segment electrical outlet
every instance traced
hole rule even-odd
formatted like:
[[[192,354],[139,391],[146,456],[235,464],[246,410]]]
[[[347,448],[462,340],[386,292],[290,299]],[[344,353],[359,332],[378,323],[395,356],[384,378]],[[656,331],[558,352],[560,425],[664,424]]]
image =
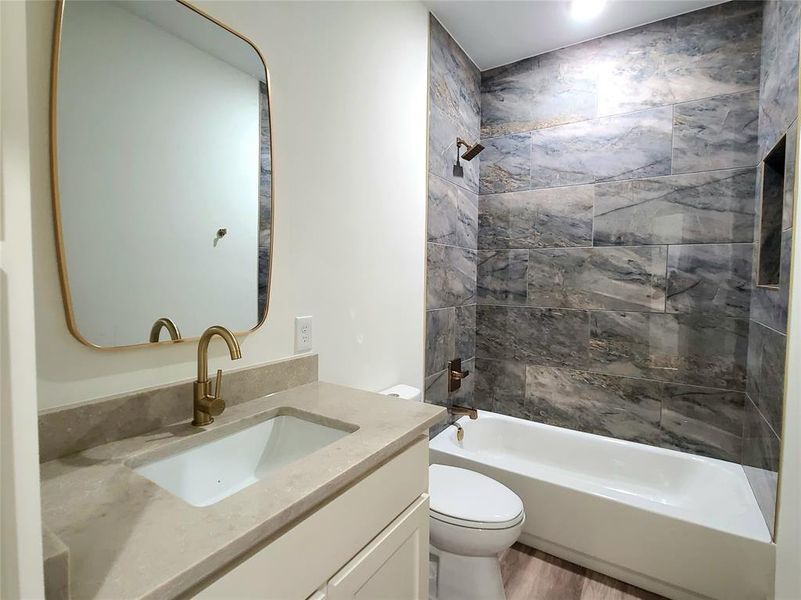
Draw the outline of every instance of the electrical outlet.
[[[300,353],[312,351],[312,316],[295,317],[295,353]]]

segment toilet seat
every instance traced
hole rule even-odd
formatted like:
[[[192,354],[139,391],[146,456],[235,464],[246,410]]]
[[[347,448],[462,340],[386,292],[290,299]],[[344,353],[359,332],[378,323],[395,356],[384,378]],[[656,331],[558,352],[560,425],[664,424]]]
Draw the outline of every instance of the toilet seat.
[[[506,529],[518,526],[524,519],[523,504],[519,497],[511,490],[502,484],[480,473],[456,467],[435,464],[429,467],[430,517],[435,520],[470,529]]]

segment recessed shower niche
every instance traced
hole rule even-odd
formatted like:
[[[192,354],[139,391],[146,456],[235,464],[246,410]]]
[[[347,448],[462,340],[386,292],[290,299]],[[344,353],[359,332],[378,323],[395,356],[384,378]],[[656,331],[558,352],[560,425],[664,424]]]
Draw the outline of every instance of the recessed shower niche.
[[[775,288],[779,286],[780,277],[781,239],[784,189],[786,143],[786,136],[783,136],[763,161],[762,168],[759,243],[758,276],[758,286],[767,287]]]

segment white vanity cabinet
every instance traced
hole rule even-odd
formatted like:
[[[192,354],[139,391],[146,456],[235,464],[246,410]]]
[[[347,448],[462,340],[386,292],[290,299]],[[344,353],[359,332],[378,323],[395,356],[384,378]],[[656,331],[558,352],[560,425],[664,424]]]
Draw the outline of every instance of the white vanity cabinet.
[[[266,600],[423,600],[427,599],[428,537],[428,437],[422,434],[416,441],[330,500],[282,534],[248,556],[241,559],[223,573],[210,577],[208,586],[196,593],[195,598],[207,600],[234,600],[255,599]]]
[[[427,588],[428,540],[428,495],[421,497],[389,526],[347,565],[327,583],[325,599],[329,600],[393,600],[398,599],[425,600]]]

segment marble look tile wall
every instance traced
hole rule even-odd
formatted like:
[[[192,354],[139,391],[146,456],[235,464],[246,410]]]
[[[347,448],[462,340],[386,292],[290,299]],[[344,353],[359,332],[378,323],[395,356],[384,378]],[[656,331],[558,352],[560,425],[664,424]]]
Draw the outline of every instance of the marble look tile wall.
[[[793,234],[792,223],[794,195],[798,104],[797,106],[799,35],[801,24],[801,3],[787,0],[771,0],[764,3],[762,38],[762,55],[760,75],[758,135],[758,157],[761,162],[782,137],[786,134],[786,148],[779,270],[779,286],[772,288],[757,286],[757,250],[760,243],[758,221],[756,225],[752,276],[753,286],[750,304],[750,321],[747,360],[746,408],[743,429],[742,463],[769,529],[774,532],[780,451],[783,420],[785,355],[791,243]],[[761,184],[757,184],[757,208],[759,213]]]
[[[760,83],[762,8],[759,3],[731,2],[487,71],[481,78],[481,130],[485,147],[479,173],[475,394],[477,406],[574,429],[740,462],[742,456],[752,282],[757,166],[761,144]],[[778,358],[762,345],[766,363],[763,380],[773,374],[769,364]]]
[[[429,143],[427,231],[427,250],[425,382],[425,401],[441,404],[455,401],[470,404],[473,398],[474,377],[467,377],[458,393],[448,395],[446,369],[448,361],[461,356],[464,367],[472,372],[475,349],[478,256],[477,247],[479,206],[478,193],[479,164],[486,152],[469,162],[462,161],[464,177],[455,177],[452,172],[457,152],[456,138],[460,137],[472,143],[480,139],[480,72],[432,14],[430,21]]]

